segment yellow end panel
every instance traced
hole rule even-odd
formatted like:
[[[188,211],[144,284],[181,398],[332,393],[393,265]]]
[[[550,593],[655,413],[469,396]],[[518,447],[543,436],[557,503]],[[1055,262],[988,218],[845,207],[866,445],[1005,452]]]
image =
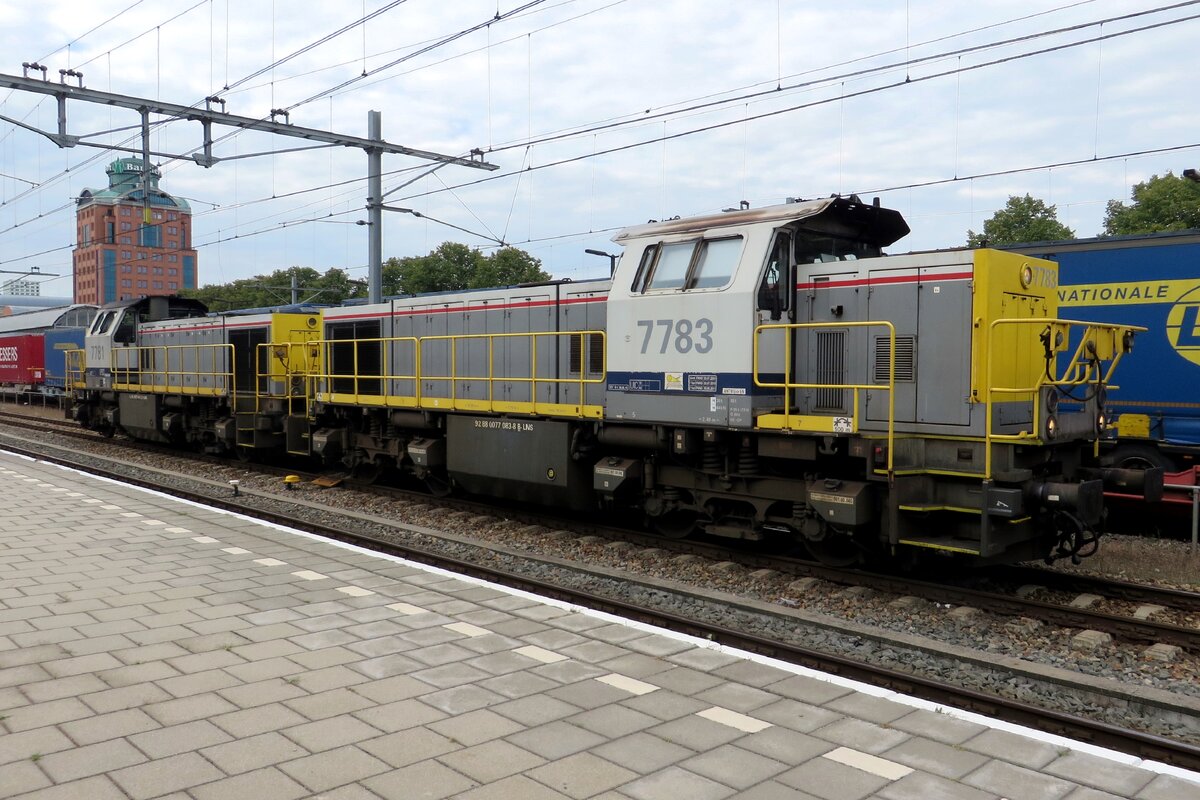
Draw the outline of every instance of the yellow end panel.
[[[986,374],[989,348],[991,352],[991,387],[1004,388],[1035,387],[1045,371],[1045,351],[1040,338],[1045,326],[1030,324],[992,325],[998,319],[1055,319],[1058,312],[1058,265],[1054,262],[1023,255],[987,249],[974,250],[974,284],[972,350],[972,401],[985,402],[988,398],[989,388]],[[1005,394],[994,398],[997,402],[1027,400],[1032,395]]]
[[[270,360],[269,374],[273,377],[319,372],[320,348],[303,346],[307,342],[321,339],[323,326],[320,312],[309,313],[277,313],[272,315],[269,336],[270,344],[275,345]]]
[[[1137,438],[1150,439],[1150,415],[1124,413],[1117,418],[1116,427],[1119,438]]]

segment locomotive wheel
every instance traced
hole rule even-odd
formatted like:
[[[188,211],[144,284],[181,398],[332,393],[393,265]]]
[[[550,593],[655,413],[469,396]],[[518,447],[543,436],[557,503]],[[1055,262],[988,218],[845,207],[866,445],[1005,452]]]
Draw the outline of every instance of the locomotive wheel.
[[[673,511],[653,519],[653,526],[657,532],[665,538],[672,539],[684,539],[696,530],[697,516],[695,512],[685,511]]]
[[[819,540],[805,540],[804,543],[810,554],[823,564],[833,567],[846,567],[862,562],[863,555],[861,550],[850,534],[840,532],[831,526],[829,533]]]
[[[353,479],[357,482],[370,485],[375,483],[383,473],[383,466],[378,462],[361,462],[353,467],[351,471]]]
[[[451,494],[452,488],[448,481],[431,473],[425,476],[423,480],[428,491],[435,497],[445,497]]]

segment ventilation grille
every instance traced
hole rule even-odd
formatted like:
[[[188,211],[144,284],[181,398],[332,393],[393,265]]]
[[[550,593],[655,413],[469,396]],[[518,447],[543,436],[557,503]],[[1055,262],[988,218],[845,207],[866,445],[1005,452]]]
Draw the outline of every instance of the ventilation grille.
[[[604,357],[603,338],[600,334],[585,334],[583,335],[572,335],[568,337],[570,343],[569,362],[568,369],[570,374],[575,375],[579,374],[582,358],[583,339],[587,338],[587,371],[591,374],[598,374],[603,372]]]
[[[896,381],[912,382],[915,378],[915,336],[895,336],[896,350],[894,367]],[[876,338],[874,372],[874,382],[878,384],[887,384],[889,376],[890,337],[880,336]]]
[[[845,331],[818,331],[816,335],[815,384],[845,384]],[[816,389],[814,410],[831,411],[844,411],[845,403],[845,389]]]

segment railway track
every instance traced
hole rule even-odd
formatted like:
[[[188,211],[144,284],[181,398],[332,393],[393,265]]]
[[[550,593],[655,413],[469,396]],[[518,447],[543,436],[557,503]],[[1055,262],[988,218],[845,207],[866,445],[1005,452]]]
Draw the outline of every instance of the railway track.
[[[77,463],[65,457],[50,458],[44,453],[27,449],[22,454],[48,460],[179,496],[398,556],[444,568],[693,635],[952,706],[971,710],[1190,769],[1200,769],[1200,747],[1159,735],[1126,729],[1118,725],[1043,708],[1039,705],[965,688],[954,682],[941,681],[754,634],[725,625],[715,624],[608,596],[571,588],[468,560],[450,557],[388,537],[313,523],[290,514],[251,509],[231,496],[214,498],[206,494],[165,487],[153,480],[130,480],[126,475]],[[832,579],[836,576],[821,566],[794,562],[795,569],[807,571],[810,576]],[[692,553],[707,546],[694,543],[686,546]],[[895,584],[895,589],[910,590],[912,583]],[[661,545],[661,539],[646,537]]]

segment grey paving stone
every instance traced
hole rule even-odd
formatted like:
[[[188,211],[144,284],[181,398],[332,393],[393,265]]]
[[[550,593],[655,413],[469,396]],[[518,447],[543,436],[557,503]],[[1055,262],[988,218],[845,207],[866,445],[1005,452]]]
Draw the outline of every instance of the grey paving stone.
[[[411,673],[410,676],[438,688],[445,689],[466,684],[474,684],[489,677],[489,673],[471,666],[465,663],[449,663],[441,666],[418,670]]]
[[[468,747],[515,733],[523,729],[522,725],[487,709],[481,709],[430,723],[430,729],[461,745]]]
[[[217,691],[220,696],[238,708],[249,708],[270,703],[287,701],[307,697],[308,693],[293,680],[289,679],[273,678],[256,682],[223,688]]]
[[[897,746],[908,739],[910,735],[902,731],[884,727],[853,718],[845,718],[813,731],[813,736],[873,754],[878,754]]]
[[[119,737],[124,737],[143,732],[160,729],[162,725],[139,708],[129,708],[123,710],[95,716],[61,725],[61,729],[78,744],[89,744]]]
[[[1154,775],[1144,770],[1121,764],[1111,760],[1078,752],[1069,752],[1044,767],[1043,772],[1121,796],[1132,796],[1149,784]]]
[[[129,800],[129,796],[119,788],[106,776],[96,776],[81,780],[49,787],[21,796],[21,800],[79,800],[83,798],[90,800]]]
[[[694,800],[720,800],[733,794],[736,790],[676,766],[671,766],[622,787],[621,792],[636,800],[677,800],[684,797]]]
[[[594,732],[610,740],[658,725],[661,721],[654,717],[620,705],[615,704],[600,707],[566,718],[567,722]]]
[[[274,730],[243,738],[203,749],[201,753],[224,772],[232,775],[259,769],[307,756],[309,751]]]
[[[134,800],[143,800],[178,790],[188,789],[225,777],[219,770],[196,753],[186,753],[110,772],[108,776]]]
[[[737,741],[737,746],[785,763],[796,764],[816,757],[835,748],[833,744],[806,734],[780,727],[772,727],[747,735]]]
[[[412,673],[420,669],[422,665],[405,655],[393,653],[361,661],[350,666],[370,678],[377,679]]]
[[[890,781],[867,772],[848,767],[824,758],[817,757],[778,776],[775,780],[826,800],[862,800],[890,783]]]
[[[622,705],[650,715],[662,720],[668,721],[691,715],[710,707],[712,704],[664,690],[659,690],[622,701]]]
[[[913,710],[910,714],[891,722],[892,727],[927,738],[936,740],[948,744],[960,744],[988,729],[982,725],[953,717],[948,714],[922,710]]]
[[[314,651],[297,653],[287,658],[308,669],[317,669],[340,664],[350,664],[359,660],[360,656],[346,648],[338,647],[332,647]]]
[[[790,699],[782,699],[768,705],[754,709],[753,717],[801,732],[810,732],[841,719],[842,715],[829,710]]]
[[[451,715],[464,713],[470,711],[503,703],[506,698],[475,685],[465,685],[446,689],[421,696],[421,701]]]
[[[514,775],[496,782],[465,792],[458,796],[462,800],[568,800],[567,796],[548,788],[544,785],[522,775]]]
[[[244,738],[268,731],[277,730],[306,722],[306,717],[278,703],[271,703],[259,707],[228,713],[211,718],[212,722],[235,738]]]
[[[741,712],[746,713],[763,706],[769,705],[779,699],[777,695],[754,688],[736,683],[724,683],[696,694],[696,699],[711,705],[719,706]]]
[[[584,709],[592,709],[613,704],[631,697],[631,693],[627,691],[596,680],[586,680],[549,690],[545,694]]]
[[[204,693],[178,699],[147,705],[142,709],[163,726],[169,726],[217,715],[236,710],[235,705],[217,694],[211,693]]]
[[[1075,788],[1075,784],[1002,761],[992,760],[978,770],[963,778],[963,783],[1003,796],[1018,797],[1024,800],[1058,800]]]
[[[546,763],[545,759],[503,740],[493,740],[439,756],[438,760],[460,773],[479,783],[490,783],[511,775],[525,772]]]
[[[604,738],[583,728],[559,720],[525,730],[507,737],[507,741],[547,759],[558,759],[585,749],[592,748],[604,742]]]
[[[1165,775],[1158,775],[1136,795],[1137,800],[1180,800],[1197,796],[1200,791],[1200,783],[1187,781],[1177,777]]]
[[[1088,787],[1078,787],[1062,800],[1128,800],[1129,795],[1123,795],[1119,796]]]
[[[767,684],[764,688],[770,692],[813,705],[822,705],[842,696],[849,694],[852,690],[828,682],[801,675],[792,675],[775,682]]]
[[[69,697],[74,697],[104,690],[108,688],[100,679],[90,674],[84,674],[23,685],[21,689],[30,702],[37,703]]]
[[[340,715],[331,718],[292,727],[282,731],[283,734],[312,753],[366,740],[380,735],[381,730],[350,715]]]
[[[76,698],[63,698],[63,699],[14,708],[7,712],[7,718],[4,723],[10,733],[28,730],[49,725],[60,724],[93,716],[91,709]]]
[[[135,707],[171,699],[171,695],[153,683],[137,683],[116,688],[99,691],[81,696],[81,700],[97,713],[103,713]]]
[[[508,698],[515,699],[546,691],[558,686],[558,683],[527,671],[520,671],[487,679],[480,682],[479,686]]]
[[[626,783],[639,777],[636,773],[590,753],[580,753],[526,772],[526,775],[557,791],[579,800],[592,797],[600,793]]]
[[[978,768],[989,760],[986,756],[923,738],[912,738],[881,754],[885,758],[930,773],[950,779],[957,780]]]
[[[75,747],[75,743],[55,727],[45,727],[17,733],[8,733],[0,737],[0,765],[28,759],[36,754],[44,755]]]
[[[648,733],[699,752],[711,750],[745,735],[744,731],[697,716],[689,715],[648,729]]]
[[[1018,765],[1039,770],[1059,756],[1059,748],[1053,745],[995,729],[989,729],[961,744],[965,748],[992,758],[998,757]]]
[[[26,760],[17,762],[0,765],[0,785],[8,797],[13,797],[44,788],[50,785],[50,781],[39,767],[31,761]]]
[[[725,682],[722,678],[692,668],[677,666],[669,666],[669,668],[654,674],[653,683],[658,686],[684,695],[694,695]]]
[[[147,761],[146,756],[124,739],[117,738],[44,756],[37,763],[56,785],[107,772]]]
[[[565,684],[597,677],[608,674],[610,670],[579,662],[568,660],[533,667],[529,671],[540,676]]]
[[[527,726],[536,726],[576,714],[583,709],[550,697],[539,694],[497,704],[489,707],[494,711]]]
[[[386,703],[418,696],[429,693],[431,689],[428,685],[408,676],[399,675],[392,677],[368,682],[354,687],[355,693],[379,703]]]
[[[923,772],[914,772],[883,788],[875,795],[886,800],[995,800],[996,796],[989,792],[984,792],[965,785]]]
[[[700,754],[681,763],[680,767],[740,790],[745,790],[788,769],[792,761],[786,763],[765,757],[733,745],[726,745]]]
[[[464,793],[476,786],[475,782],[452,770],[435,760],[429,760],[398,769],[377,777],[366,780],[364,784],[380,796],[386,798],[420,798],[424,800],[438,800],[449,797],[462,797]]]
[[[564,652],[568,649],[577,646],[592,645],[617,654],[628,652],[608,644],[595,642],[574,632],[550,628],[525,636],[524,641],[550,650]],[[501,619],[493,619],[485,621],[467,620],[486,627],[488,622],[497,622]],[[498,613],[496,612],[482,612],[486,613]]]
[[[202,672],[156,681],[157,685],[175,697],[185,697],[242,685],[242,681],[223,669],[210,669]]]
[[[129,741],[150,758],[161,758],[200,749],[204,747],[230,741],[232,737],[208,720],[199,720],[167,728],[159,728],[128,737]]]
[[[462,745],[427,728],[416,727],[372,739],[361,744],[361,749],[394,768],[402,767],[461,749]]]
[[[102,671],[96,675],[108,685],[115,688],[156,681],[179,676],[181,673],[162,661],[153,661],[148,663],[135,664],[114,669]]]
[[[292,800],[309,795],[309,791],[275,768],[267,768],[221,780],[192,790],[191,796],[198,800],[229,800],[233,798],[254,798],[258,800]],[[323,795],[324,799],[333,795]]]
[[[887,699],[876,697],[861,693],[852,693],[824,704],[826,708],[854,717],[876,723],[889,723],[913,712],[913,707]]]

